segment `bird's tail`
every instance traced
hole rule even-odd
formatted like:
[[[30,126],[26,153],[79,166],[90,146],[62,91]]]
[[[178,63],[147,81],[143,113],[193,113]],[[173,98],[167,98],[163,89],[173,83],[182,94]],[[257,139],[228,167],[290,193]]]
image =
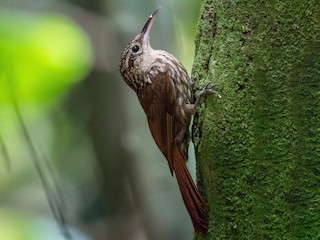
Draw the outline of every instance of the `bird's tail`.
[[[204,235],[207,233],[209,217],[208,219],[208,213],[209,209],[208,206],[199,192],[188,170],[184,159],[177,146],[174,147],[173,156],[174,160],[173,162],[174,166],[173,167],[177,180],[182,196],[184,202],[188,212],[191,218],[195,231],[199,234]]]

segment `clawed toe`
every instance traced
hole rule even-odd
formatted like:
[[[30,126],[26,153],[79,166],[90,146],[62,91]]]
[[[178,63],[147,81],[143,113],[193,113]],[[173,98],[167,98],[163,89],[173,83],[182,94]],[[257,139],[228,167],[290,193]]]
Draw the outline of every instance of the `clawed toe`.
[[[221,99],[221,96],[218,91],[214,90],[214,87],[218,84],[214,83],[207,83],[201,91],[199,92],[198,97],[201,98],[208,96],[210,94],[217,94]]]
[[[198,96],[193,106],[195,110],[200,104],[204,102],[207,96],[211,94],[217,94],[220,99],[221,97],[221,96],[218,91],[214,90],[214,87],[218,84],[212,83],[207,83],[204,87],[198,94]]]

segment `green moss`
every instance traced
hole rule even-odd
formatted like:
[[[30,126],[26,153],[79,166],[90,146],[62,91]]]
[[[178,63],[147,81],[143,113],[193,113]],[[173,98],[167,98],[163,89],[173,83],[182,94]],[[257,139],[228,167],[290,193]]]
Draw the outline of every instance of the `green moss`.
[[[197,90],[204,82],[211,81],[217,83],[222,99],[212,96],[206,102],[206,108],[201,110],[195,119],[193,138],[195,144],[200,185],[208,199],[210,207],[210,231],[208,237],[204,239],[320,239],[320,80],[320,7],[318,1],[288,1],[238,1],[208,0],[203,3],[198,29],[195,60],[192,74]]]

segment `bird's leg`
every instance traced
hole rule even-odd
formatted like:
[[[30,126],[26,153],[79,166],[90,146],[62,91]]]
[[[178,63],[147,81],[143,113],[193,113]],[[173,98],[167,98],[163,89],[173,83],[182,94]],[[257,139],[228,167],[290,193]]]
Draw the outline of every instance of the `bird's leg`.
[[[206,100],[207,96],[213,94],[217,94],[221,99],[221,96],[218,91],[214,90],[214,88],[216,84],[209,83],[207,84],[206,84],[204,88],[197,94],[198,96],[194,104],[187,104],[187,108],[189,112],[193,115],[196,112],[197,108],[198,107]]]

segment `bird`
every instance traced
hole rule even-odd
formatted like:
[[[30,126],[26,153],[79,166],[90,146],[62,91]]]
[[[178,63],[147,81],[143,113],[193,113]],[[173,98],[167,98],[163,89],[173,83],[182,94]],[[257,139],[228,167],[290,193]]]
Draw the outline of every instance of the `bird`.
[[[157,8],[150,16],[146,22],[141,32],[135,37],[129,43],[125,48],[120,59],[119,67],[122,78],[137,95],[139,101],[146,115],[150,131],[156,144],[167,160],[169,165],[171,175],[176,177],[184,203],[192,221],[196,233],[203,235],[207,234],[209,219],[209,209],[208,205],[199,191],[190,174],[186,165],[188,157],[188,148],[190,140],[189,126],[193,114],[195,114],[197,108],[205,99],[209,94],[216,93],[210,85],[206,85],[199,94],[198,98],[194,102],[192,82],[184,66],[180,63],[178,59],[170,53],[163,50],[156,50],[151,47],[150,42],[150,32],[156,15],[161,8]]]

